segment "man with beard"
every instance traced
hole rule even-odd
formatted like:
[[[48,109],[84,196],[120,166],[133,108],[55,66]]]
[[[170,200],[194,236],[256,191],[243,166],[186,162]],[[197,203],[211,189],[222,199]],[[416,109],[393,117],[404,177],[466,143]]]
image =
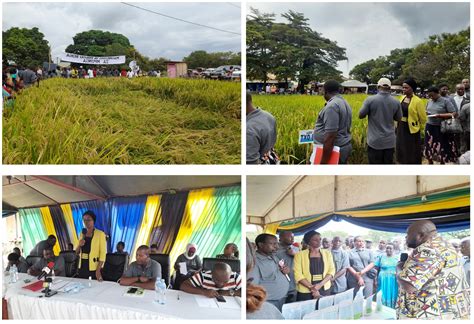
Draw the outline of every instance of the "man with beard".
[[[257,236],[255,242],[257,247],[256,256],[256,263],[252,273],[248,276],[253,279],[252,284],[261,285],[267,291],[267,301],[277,307],[280,312],[285,301],[290,285],[290,280],[288,275],[290,271],[289,266],[281,264],[275,254],[278,248],[278,242],[276,236],[265,233]]]
[[[413,223],[407,228],[407,247],[415,249],[405,263],[399,261],[397,279],[399,286],[399,293],[396,307],[397,319],[424,319],[439,320],[468,319],[470,307],[468,285],[456,251],[451,244],[438,235],[435,224],[428,220],[421,220]]]
[[[284,260],[284,264],[288,267],[290,271],[289,275],[290,279],[290,285],[288,293],[286,299],[285,303],[290,303],[296,301],[296,285],[294,277],[293,267],[294,263],[294,257],[296,253],[294,249],[292,249],[292,245],[294,242],[294,234],[290,231],[284,231],[279,234],[279,247],[276,253],[277,258],[280,260]]]

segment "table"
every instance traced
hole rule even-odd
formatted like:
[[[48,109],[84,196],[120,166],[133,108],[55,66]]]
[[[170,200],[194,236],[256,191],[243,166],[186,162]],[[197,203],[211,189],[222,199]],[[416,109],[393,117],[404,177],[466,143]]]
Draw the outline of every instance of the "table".
[[[41,292],[34,292],[21,288],[27,284],[23,281],[28,278],[34,282],[38,280],[26,274],[19,274],[19,282],[11,284],[6,284],[6,291],[4,297],[8,303],[8,313],[10,319],[127,319],[137,320],[186,319],[241,319],[241,309],[231,309],[200,307],[196,299],[196,295],[189,294],[182,291],[168,290],[166,305],[159,305],[153,301],[156,292],[147,289],[143,297],[133,297],[123,296],[129,287],[121,286],[117,283],[92,281],[92,287],[86,288],[75,294],[60,293],[46,299]],[[87,279],[56,277],[55,281],[60,280],[67,282],[81,282],[87,287],[89,283]],[[240,304],[240,297],[225,297],[235,299]],[[9,278],[3,277],[4,282],[8,282]]]
[[[379,312],[375,311],[376,307],[376,302],[373,302],[372,312],[370,314],[366,314],[364,308],[364,315],[359,319],[364,320],[396,320],[396,310],[391,308],[384,305],[382,305],[382,308]]]

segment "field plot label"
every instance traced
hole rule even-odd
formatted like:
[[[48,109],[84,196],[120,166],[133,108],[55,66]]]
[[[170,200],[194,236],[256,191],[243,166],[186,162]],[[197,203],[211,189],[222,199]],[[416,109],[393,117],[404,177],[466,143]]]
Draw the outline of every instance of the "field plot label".
[[[314,130],[310,129],[311,130],[300,130],[299,133],[299,144],[309,144],[313,143],[313,134]]]
[[[98,57],[81,55],[68,53],[62,54],[61,59],[63,61],[75,63],[88,64],[110,65],[117,64],[123,64],[126,60],[126,56],[116,56]]]

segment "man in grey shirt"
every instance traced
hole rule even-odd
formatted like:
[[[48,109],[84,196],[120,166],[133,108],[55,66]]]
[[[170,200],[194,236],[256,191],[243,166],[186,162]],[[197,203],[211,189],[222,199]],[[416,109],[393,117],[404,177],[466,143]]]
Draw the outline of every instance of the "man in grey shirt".
[[[373,294],[373,285],[376,274],[375,270],[372,270],[374,266],[374,257],[372,251],[368,250],[364,248],[364,240],[358,235],[354,240],[355,247],[349,253],[349,261],[350,265],[347,270],[347,278],[348,288],[354,288],[354,297],[361,287],[364,289],[363,293],[365,298]]]
[[[55,256],[52,248],[45,248],[43,251],[43,257],[36,262],[33,266],[29,268],[28,273],[33,276],[37,276],[41,274],[43,268],[47,267],[50,262],[54,263],[53,271],[55,276],[61,276],[66,277],[65,266],[65,259],[61,256]],[[51,276],[53,273],[48,274]]]
[[[290,284],[285,303],[290,303],[296,301],[296,285],[294,277],[293,267],[294,263],[294,255],[297,253],[292,249],[292,245],[294,242],[294,234],[290,231],[284,231],[279,234],[279,247],[276,253],[278,260],[284,260],[285,265],[289,267],[290,272],[289,274],[290,280]]]
[[[25,87],[28,87],[34,84],[37,80],[37,76],[35,72],[30,69],[26,69],[18,71],[18,77],[22,78],[24,82]]]
[[[137,250],[136,255],[136,261],[131,263],[119,281],[121,286],[132,286],[139,287],[151,290],[155,290],[155,283],[157,278],[161,278],[162,274],[161,265],[157,261],[153,260],[149,257],[150,251],[149,247],[145,245],[141,245]]]
[[[56,242],[57,241],[55,236],[53,235],[49,235],[47,239],[39,242],[36,245],[30,252],[29,256],[38,256],[42,257],[43,255],[43,250],[47,248],[51,249],[55,246]]]
[[[269,113],[253,106],[252,97],[249,91],[247,91],[246,98],[246,164],[264,164],[268,159],[269,154],[275,145],[277,137],[276,122],[274,117]]]
[[[343,292],[347,290],[347,283],[346,272],[349,265],[349,258],[347,252],[342,249],[342,241],[339,236],[335,236],[332,241],[332,247],[331,251],[333,259],[335,265],[336,273],[331,280],[332,281],[331,294],[335,294]]]
[[[255,267],[249,275],[249,278],[253,278],[252,284],[260,285],[267,291],[267,301],[277,307],[280,312],[286,299],[290,284],[289,276],[288,275],[290,271],[288,265],[281,266],[275,254],[278,248],[277,238],[273,235],[264,233],[257,236],[255,240],[256,246],[257,246]]]
[[[340,84],[334,80],[329,80],[324,83],[324,97],[327,102],[325,106],[319,113],[315,126],[313,136],[314,144],[319,145],[323,145],[323,154],[321,164],[327,164],[330,159],[334,146],[340,147],[339,164],[346,164],[352,150],[351,137],[352,109],[345,99],[339,94]]]
[[[368,116],[367,144],[368,146],[368,158],[369,164],[394,164],[394,154],[396,142],[395,127],[394,122],[398,121],[402,118],[401,103],[390,95],[391,81],[386,78],[381,78],[378,82],[378,91],[377,95],[369,97],[365,100],[359,112],[359,118],[362,119]]]

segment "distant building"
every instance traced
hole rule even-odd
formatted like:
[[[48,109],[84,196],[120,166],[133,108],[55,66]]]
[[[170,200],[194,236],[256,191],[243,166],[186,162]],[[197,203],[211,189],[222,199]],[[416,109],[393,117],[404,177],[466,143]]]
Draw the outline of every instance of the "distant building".
[[[167,75],[169,78],[173,78],[186,77],[188,73],[187,63],[179,61],[168,61],[170,62],[165,62],[167,65]]]

